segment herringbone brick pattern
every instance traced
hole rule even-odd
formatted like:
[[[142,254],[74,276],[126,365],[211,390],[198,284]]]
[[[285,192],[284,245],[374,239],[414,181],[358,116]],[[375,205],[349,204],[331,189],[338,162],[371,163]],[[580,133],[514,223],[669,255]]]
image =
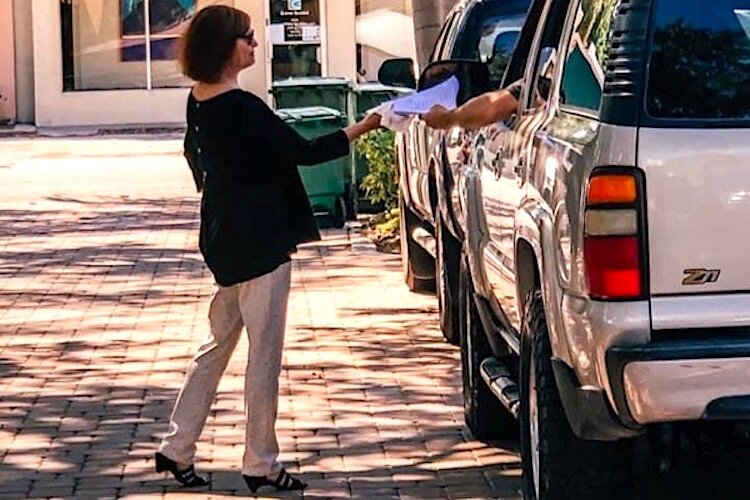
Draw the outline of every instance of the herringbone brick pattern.
[[[95,139],[0,141],[0,498],[208,498],[249,495],[238,473],[242,450],[242,390],[246,343],[243,339],[227,371],[199,445],[197,468],[212,475],[212,488],[191,492],[177,488],[171,479],[153,471],[153,454],[179,389],[187,361],[207,331],[205,320],[212,282],[197,251],[197,213],[199,201],[179,153],[179,140]],[[324,242],[302,248],[295,258],[278,426],[284,462],[311,484],[303,498],[518,498],[518,455],[474,441],[463,426],[458,349],[443,342],[437,326],[435,298],[408,293],[402,282],[398,256],[375,253],[354,231],[326,231]]]

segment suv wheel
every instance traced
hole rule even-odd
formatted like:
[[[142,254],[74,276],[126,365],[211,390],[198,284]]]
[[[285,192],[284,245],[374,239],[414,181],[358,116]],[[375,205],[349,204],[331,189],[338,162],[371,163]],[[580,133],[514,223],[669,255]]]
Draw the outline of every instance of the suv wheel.
[[[460,345],[460,303],[462,298],[459,292],[458,280],[459,282],[460,243],[446,230],[442,216],[438,211],[436,218],[436,257],[435,261],[436,273],[436,292],[438,300],[440,325],[443,335],[448,342],[454,345]]]
[[[540,500],[573,498],[582,500],[617,499],[631,498],[631,472],[632,442],[628,440],[613,442],[581,440],[574,435],[567,420],[557,388],[551,362],[552,355],[541,294],[538,290],[530,293],[526,298],[522,328],[521,379],[521,403],[520,410],[521,432],[521,450],[524,498]]]
[[[481,375],[480,365],[483,360],[493,355],[481,322],[474,299],[474,290],[465,260],[461,259],[461,265],[459,289],[464,302],[461,310],[463,324],[460,333],[461,360],[465,422],[474,437],[483,442],[491,442],[506,438],[517,437],[519,429],[518,421],[507,410],[490,390]]]
[[[343,196],[338,196],[335,200],[330,217],[331,219],[331,223],[334,228],[343,228],[347,219],[347,214],[346,203]]]
[[[421,224],[419,218],[406,206],[402,193],[399,197],[400,217],[401,258],[405,281],[410,291],[417,292],[435,292],[435,262],[432,256],[411,238],[412,230]]]

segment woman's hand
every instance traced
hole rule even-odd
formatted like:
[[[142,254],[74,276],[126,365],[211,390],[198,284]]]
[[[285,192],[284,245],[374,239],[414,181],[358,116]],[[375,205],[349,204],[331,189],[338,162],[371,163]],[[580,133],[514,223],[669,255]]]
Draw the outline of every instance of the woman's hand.
[[[380,114],[374,113],[370,113],[363,118],[360,122],[365,130],[368,132],[376,129],[380,127],[381,120],[382,118]]]
[[[374,113],[370,113],[358,122],[344,129],[344,131],[347,135],[350,141],[353,141],[363,134],[379,128],[381,121],[381,115]]]
[[[447,109],[440,105],[433,105],[429,111],[421,116],[427,125],[436,129],[446,129],[452,126],[450,113]]]

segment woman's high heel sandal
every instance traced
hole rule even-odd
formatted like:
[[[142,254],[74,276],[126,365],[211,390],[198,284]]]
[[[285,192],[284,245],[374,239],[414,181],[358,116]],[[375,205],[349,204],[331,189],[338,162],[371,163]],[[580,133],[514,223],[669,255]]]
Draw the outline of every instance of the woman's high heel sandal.
[[[259,488],[265,486],[271,486],[280,491],[285,491],[302,490],[307,487],[307,484],[298,479],[293,477],[284,469],[282,469],[275,481],[273,481],[264,476],[252,476],[242,475],[248,487],[252,493],[256,493]]]
[[[186,487],[199,487],[209,485],[210,481],[206,478],[195,473],[194,465],[192,465],[182,470],[178,470],[177,463],[162,454],[157,452],[155,455],[156,465],[156,472],[161,472],[166,471],[171,472],[177,481]]]

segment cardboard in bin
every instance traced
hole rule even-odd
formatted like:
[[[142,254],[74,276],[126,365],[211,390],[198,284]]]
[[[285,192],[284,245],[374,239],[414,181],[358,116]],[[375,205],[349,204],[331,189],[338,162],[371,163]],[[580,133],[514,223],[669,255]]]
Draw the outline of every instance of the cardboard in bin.
[[[311,107],[325,107],[334,109],[349,117],[349,101],[352,88],[350,81],[344,78],[326,77],[295,77],[273,82],[271,92],[277,109]]]

